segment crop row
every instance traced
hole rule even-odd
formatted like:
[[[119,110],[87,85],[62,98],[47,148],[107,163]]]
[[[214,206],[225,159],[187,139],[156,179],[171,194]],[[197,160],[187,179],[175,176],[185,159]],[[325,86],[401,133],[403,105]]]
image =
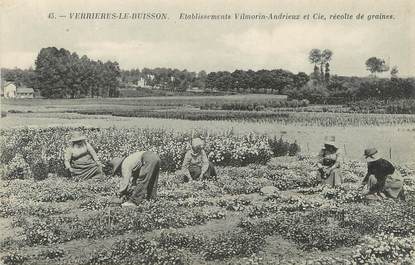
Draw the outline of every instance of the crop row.
[[[349,103],[348,105],[351,111],[362,113],[376,113],[399,114],[415,114],[415,99],[401,99],[403,100],[385,101],[378,101],[372,100],[355,102],[353,103]]]
[[[225,217],[225,213],[222,210],[213,208],[195,208],[191,209],[184,207],[178,207],[176,202],[161,201],[141,204],[138,209],[107,208],[107,210],[92,212],[85,217],[67,215],[53,216],[42,218],[26,218],[17,222],[17,225],[22,226],[26,245],[41,245],[66,242],[76,239],[89,238],[101,238],[111,236],[124,234],[127,232],[143,232],[167,228],[177,228],[202,224],[211,219],[221,219]]]
[[[359,204],[346,204],[339,207],[335,206],[322,208],[316,207],[312,208],[311,211],[301,211],[289,212],[276,208],[264,215],[261,211],[250,212],[250,217],[242,220],[239,226],[248,231],[265,236],[280,234],[286,238],[293,240],[305,249],[309,249],[316,248],[322,250],[328,250],[337,248],[343,246],[351,246],[356,244],[362,235],[383,233],[392,234],[396,236],[407,236],[414,235],[415,229],[415,211],[411,203],[405,203],[397,204],[393,202],[383,204],[366,206]]]
[[[209,109],[232,110],[238,110],[259,111],[263,110],[267,108],[282,108],[286,107],[290,108],[305,107],[309,105],[309,100],[292,100],[288,101],[284,100],[270,100],[263,102],[236,102],[216,103],[218,102],[211,103],[207,103],[200,106],[200,109]]]
[[[63,153],[68,144],[67,137],[74,129],[63,128],[0,130],[0,160],[6,167],[2,173],[3,178],[23,178],[30,173],[29,167],[36,178],[46,178],[48,173],[57,173],[64,176]],[[110,171],[108,164],[112,157],[127,155],[138,150],[147,150],[154,151],[160,155],[162,161],[161,166],[162,170],[173,171],[180,168],[185,153],[190,148],[189,144],[192,137],[190,133],[184,134],[176,133],[172,131],[151,129],[118,129],[114,128],[102,129],[90,129],[76,128],[84,133],[97,152],[99,159],[104,163],[106,172]],[[279,139],[254,134],[242,135],[244,136],[228,135],[205,135],[205,149],[210,159],[215,165],[242,166],[253,163],[265,164],[274,156],[285,155],[289,152],[293,156],[299,151],[298,145],[288,143]]]
[[[306,109],[303,110],[306,112],[294,112],[290,110],[264,110],[252,111],[236,110],[230,112],[226,110],[196,110],[176,109],[174,110],[118,110],[108,110],[102,111],[90,110],[68,111],[81,114],[94,115],[108,115],[126,117],[144,117],[168,119],[199,120],[225,120],[250,121],[268,121],[284,124],[291,124],[309,126],[321,126],[325,127],[342,126],[370,126],[393,125],[410,124],[415,122],[415,116],[402,114],[377,114],[333,113],[321,112],[310,112]]]

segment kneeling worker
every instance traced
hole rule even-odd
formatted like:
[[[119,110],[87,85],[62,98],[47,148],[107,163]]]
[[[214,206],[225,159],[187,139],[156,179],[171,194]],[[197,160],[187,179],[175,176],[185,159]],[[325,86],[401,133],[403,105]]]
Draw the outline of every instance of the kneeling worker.
[[[217,174],[213,165],[208,159],[207,155],[203,149],[204,142],[199,138],[194,138],[191,143],[191,148],[185,155],[184,160],[182,166],[182,170],[185,177],[186,181],[193,180],[200,180],[212,178],[215,178]]]

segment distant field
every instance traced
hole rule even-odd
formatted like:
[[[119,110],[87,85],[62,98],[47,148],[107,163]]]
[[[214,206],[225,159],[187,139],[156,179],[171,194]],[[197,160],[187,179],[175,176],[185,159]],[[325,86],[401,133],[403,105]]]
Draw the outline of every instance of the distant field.
[[[282,97],[278,95],[254,94],[250,94],[248,95],[238,95],[216,96],[183,96],[161,97],[126,98],[97,98],[93,99],[89,98],[81,99],[2,99],[2,110],[8,110],[18,107],[24,109],[34,108],[31,110],[35,111],[39,109],[50,108],[66,109],[70,106],[76,108],[81,106],[86,107],[88,106],[93,107],[102,107],[110,105],[127,106],[179,106],[188,105],[197,106],[212,102],[216,102],[220,103],[225,102],[232,102],[236,101],[239,102],[254,101],[259,103],[282,99]]]
[[[65,99],[28,99],[2,100],[2,112],[15,113],[43,113],[47,112],[58,113],[69,112],[92,115],[108,115],[124,117],[139,117],[192,120],[229,120],[250,121],[277,122],[283,125],[289,124],[326,127],[337,126],[373,126],[388,125],[392,126],[408,124],[415,124],[415,115],[407,114],[366,114],[344,113],[333,113],[343,109],[339,106],[314,106],[294,108],[278,108],[266,107],[281,102],[281,97],[277,95],[256,95],[208,96],[166,97],[131,98],[78,99],[71,100]],[[247,104],[255,110],[234,110],[212,109],[203,109],[206,104],[216,106],[233,103],[238,104]]]
[[[385,157],[389,157],[390,149],[393,161],[415,161],[415,123],[393,126],[356,126],[340,127],[306,126],[298,124],[283,124],[279,122],[265,121],[221,121],[213,120],[209,121],[203,120],[198,121],[131,117],[117,117],[105,115],[83,115],[72,113],[13,113],[1,119],[1,127],[5,129],[25,126],[45,128],[43,127],[65,126],[74,127],[81,126],[103,128],[113,127],[120,128],[161,128],[179,131],[204,130],[214,133],[229,131],[239,134],[253,133],[264,134],[278,137],[282,136],[289,141],[297,140],[304,152],[315,153],[319,150],[326,135],[334,135],[345,155],[345,159],[361,159],[362,150],[368,146],[376,146]]]
[[[203,130],[216,133],[231,130],[235,133],[245,134],[251,132],[272,135],[278,137],[282,136],[291,141],[297,140],[304,152],[318,152],[325,135],[334,135],[345,153],[346,159],[360,159],[362,151],[366,146],[376,146],[385,157],[391,157],[396,161],[415,161],[415,115],[367,114],[327,113],[272,111],[237,111],[215,110],[200,110],[197,105],[213,101],[257,101],[278,100],[278,96],[270,95],[234,95],[225,97],[205,96],[183,97],[169,97],[98,99],[53,100],[45,99],[32,99],[2,100],[1,111],[7,111],[7,117],[1,118],[1,128],[10,128],[26,126],[37,127],[70,126],[89,126],[103,128],[114,126],[118,128],[163,128],[178,131]]]

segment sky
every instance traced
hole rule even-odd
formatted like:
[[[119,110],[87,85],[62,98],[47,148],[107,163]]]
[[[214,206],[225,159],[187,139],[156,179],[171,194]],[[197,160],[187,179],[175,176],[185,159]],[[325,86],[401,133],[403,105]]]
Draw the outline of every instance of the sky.
[[[69,1],[45,0],[0,0],[1,16],[0,61],[1,67],[14,68],[24,68],[33,67],[37,55],[41,48],[50,47],[64,48],[81,56],[86,55],[91,59],[105,61],[109,60],[116,61],[120,64],[121,69],[167,67],[197,71],[204,70],[208,72],[222,70],[233,71],[237,69],[285,69],[295,73],[302,72],[310,73],[314,67],[308,62],[308,54],[311,49],[315,48],[332,50],[331,73],[341,75],[368,76],[364,61],[373,56],[381,57],[391,66],[398,66],[400,76],[415,76],[415,0],[350,0],[346,1],[334,0],[274,0],[264,1],[208,0],[179,1],[155,0],[125,0],[121,1],[97,0],[73,0]],[[187,20],[179,19],[180,13],[217,14],[229,14],[233,17],[235,13],[252,15],[285,14],[296,15],[325,16],[326,20],[319,19],[283,20],[236,20]],[[125,19],[103,20],[77,20],[69,18],[69,14],[82,12],[167,13],[168,20],[143,20]],[[340,20],[329,19],[330,15],[346,13],[355,16],[359,13],[364,15],[364,19]],[[368,15],[392,15],[394,19],[368,20]],[[52,11],[57,16],[66,14],[67,18],[47,18]]]

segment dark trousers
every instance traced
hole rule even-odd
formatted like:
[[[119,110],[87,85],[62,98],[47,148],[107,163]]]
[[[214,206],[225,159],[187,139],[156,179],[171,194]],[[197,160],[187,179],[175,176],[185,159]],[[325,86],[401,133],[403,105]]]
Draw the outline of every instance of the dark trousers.
[[[216,178],[217,174],[214,166],[213,163],[209,162],[209,166],[207,170],[202,177],[201,181],[202,180],[206,180],[209,179]],[[192,179],[193,180],[199,180],[201,172],[201,167],[197,166],[189,166],[189,172]],[[185,176],[185,180],[186,182],[190,180],[186,178],[188,177],[187,176]]]
[[[142,157],[142,162],[143,164],[139,171],[137,178],[133,180],[135,182],[135,186],[133,191],[129,199],[132,203],[138,204],[145,199],[153,199],[157,196],[158,176],[159,178],[160,165],[161,161],[159,157],[156,153],[149,151],[145,151]]]

